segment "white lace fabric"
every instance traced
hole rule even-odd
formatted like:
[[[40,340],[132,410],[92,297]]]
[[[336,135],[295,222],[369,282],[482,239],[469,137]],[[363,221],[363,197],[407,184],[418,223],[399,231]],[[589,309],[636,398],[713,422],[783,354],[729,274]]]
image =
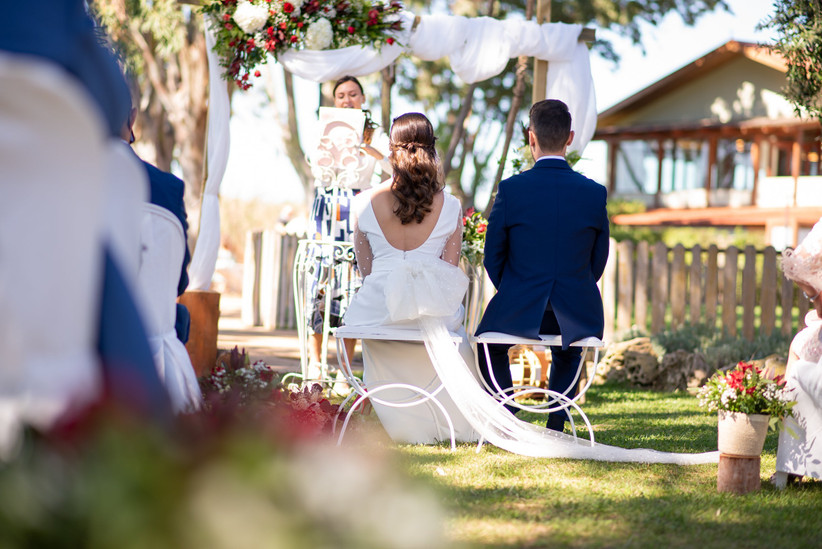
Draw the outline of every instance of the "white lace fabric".
[[[818,290],[822,290],[822,219],[814,225],[811,231],[794,250],[788,249],[782,253],[782,266],[785,277],[791,280],[805,283]]]

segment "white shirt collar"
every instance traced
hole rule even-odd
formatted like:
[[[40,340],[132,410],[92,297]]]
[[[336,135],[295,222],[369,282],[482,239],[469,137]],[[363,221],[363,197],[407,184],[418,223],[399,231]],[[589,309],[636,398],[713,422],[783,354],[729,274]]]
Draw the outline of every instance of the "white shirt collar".
[[[546,155],[541,157],[535,162],[538,162],[545,159],[547,159],[566,160],[566,158],[562,156],[556,155]]]

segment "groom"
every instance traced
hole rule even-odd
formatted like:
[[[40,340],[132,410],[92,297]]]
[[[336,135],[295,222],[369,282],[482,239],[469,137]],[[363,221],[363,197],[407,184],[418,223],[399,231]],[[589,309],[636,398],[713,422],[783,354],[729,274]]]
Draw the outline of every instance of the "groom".
[[[602,337],[604,324],[602,300],[596,283],[603,273],[609,250],[609,228],[606,210],[606,188],[572,170],[565,158],[567,148],[572,142],[571,117],[566,104],[558,100],[542,100],[531,107],[528,137],[531,153],[536,162],[533,168],[501,182],[490,214],[486,237],[484,266],[496,290],[475,333],[499,332],[536,339],[539,334],[561,334],[562,346],[551,347],[552,360],[548,389],[573,397],[578,389],[574,382],[582,348],[568,346],[574,341],[590,336]],[[508,357],[510,345],[490,344],[489,351],[494,375],[502,390],[513,386]],[[567,416],[564,410],[549,414],[547,427],[562,432]],[[485,353],[480,349],[478,353],[483,376],[490,382]]]

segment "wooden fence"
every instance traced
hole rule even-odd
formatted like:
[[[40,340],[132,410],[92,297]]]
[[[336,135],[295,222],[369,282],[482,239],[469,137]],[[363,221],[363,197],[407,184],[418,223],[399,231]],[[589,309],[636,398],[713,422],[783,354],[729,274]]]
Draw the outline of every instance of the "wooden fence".
[[[779,267],[777,253],[771,246],[760,251],[749,245],[742,250],[735,247],[719,250],[715,244],[706,249],[697,246],[687,249],[681,244],[669,249],[662,242],[650,246],[646,241],[636,244],[626,241],[618,243],[612,240],[609,261],[601,282],[606,320],[606,339],[613,340],[634,327],[652,333],[678,328],[686,324],[706,324],[750,340],[758,334],[771,334],[777,329],[788,336],[804,326],[804,318],[810,303],[791,281],[784,278]]]
[[[788,336],[804,326],[804,317],[810,304],[792,282],[784,278],[779,267],[777,253],[771,246],[759,251],[750,245],[743,250],[733,247],[722,250],[713,245],[706,249],[696,246],[687,249],[680,244],[671,249],[660,243],[655,244],[626,242],[617,243],[612,240],[609,260],[600,284],[603,297],[606,322],[605,340],[612,341],[632,329],[638,329],[652,334],[690,324],[706,324],[750,340],[758,333],[770,334],[777,330]],[[292,275],[298,237],[273,231],[248,233],[246,245],[243,292],[243,319],[246,324],[278,329],[296,329]],[[486,279],[484,302],[494,293],[490,282]]]

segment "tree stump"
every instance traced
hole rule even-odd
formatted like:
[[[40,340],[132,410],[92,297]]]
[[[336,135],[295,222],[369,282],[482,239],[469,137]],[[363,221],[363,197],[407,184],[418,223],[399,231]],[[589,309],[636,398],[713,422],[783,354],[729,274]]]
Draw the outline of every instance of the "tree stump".
[[[199,377],[210,372],[215,365],[217,357],[217,348],[220,293],[212,291],[188,290],[177,300],[188,308],[191,318],[190,334],[186,348],[191,359],[195,374]]]
[[[761,486],[760,471],[760,456],[738,456],[727,454],[720,454],[719,459],[717,478],[717,492],[729,492],[740,495],[760,490]]]

